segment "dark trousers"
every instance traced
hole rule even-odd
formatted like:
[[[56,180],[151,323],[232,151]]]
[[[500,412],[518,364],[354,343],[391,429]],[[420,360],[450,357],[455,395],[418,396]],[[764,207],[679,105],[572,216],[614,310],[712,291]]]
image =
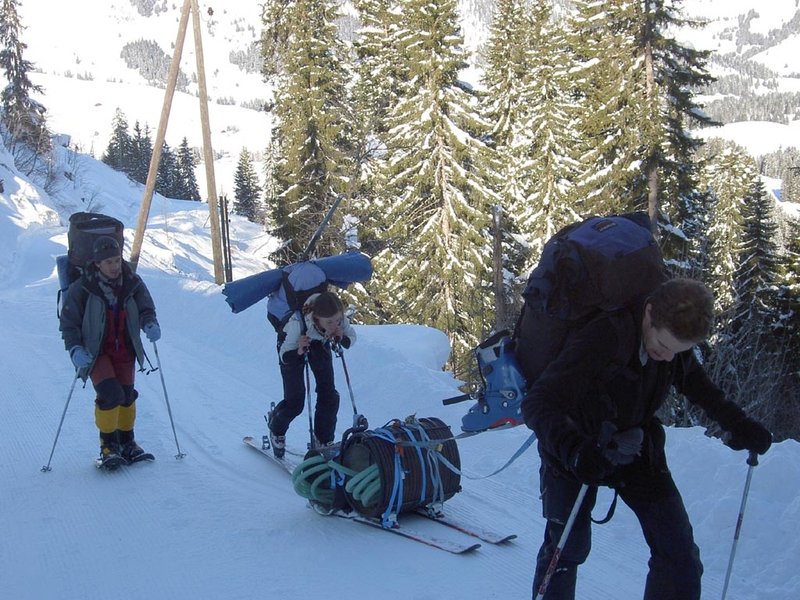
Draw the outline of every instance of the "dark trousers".
[[[334,440],[340,397],[335,387],[331,349],[315,339],[306,354],[316,385],[316,403],[314,417],[314,435],[322,444]],[[288,355],[280,365],[284,396],[282,401],[275,408],[270,425],[271,430],[277,435],[284,435],[293,419],[302,413],[306,394],[305,377],[305,360],[303,355],[293,353]]]
[[[649,569],[643,600],[700,600],[702,568],[698,548],[694,542],[692,528],[679,492],[667,468],[652,469],[642,461],[637,461],[624,469],[625,484],[618,487],[619,496],[637,517],[650,550]],[[533,599],[547,570],[581,486],[544,463],[540,471],[541,492],[544,516],[547,520],[543,544],[539,550],[533,586]],[[574,600],[578,566],[587,560],[591,547],[591,511],[596,501],[597,487],[590,487],[586,495],[545,594],[544,600]],[[586,598],[595,596],[589,591]]]
[[[135,400],[138,394],[134,390],[135,364],[135,357],[128,355],[121,358],[106,354],[100,354],[96,360],[90,376],[96,395],[96,405],[102,410],[109,410],[119,406],[130,406]]]

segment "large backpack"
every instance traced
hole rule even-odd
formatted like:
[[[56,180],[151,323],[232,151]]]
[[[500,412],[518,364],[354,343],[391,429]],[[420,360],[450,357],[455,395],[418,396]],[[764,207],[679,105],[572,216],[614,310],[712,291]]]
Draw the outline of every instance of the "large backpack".
[[[302,262],[262,272],[225,284],[222,293],[234,313],[241,312],[268,297],[268,316],[270,321],[276,328],[285,317],[293,311],[289,303],[299,308],[311,294],[323,288],[314,289],[324,278],[329,283],[343,289],[350,284],[369,280],[372,274],[372,266],[370,258],[363,253],[350,251],[342,254]],[[290,293],[287,299],[286,289],[299,291],[300,295]],[[289,281],[288,276],[295,268],[297,271]],[[285,283],[289,284],[292,288],[286,288]],[[324,273],[319,276],[319,269]],[[303,295],[303,290],[310,292]]]
[[[294,313],[301,310],[308,298],[314,294],[328,290],[328,281],[324,270],[312,262],[302,262],[287,266],[283,269],[281,283],[277,290],[268,296],[267,311],[268,320],[279,334]]]
[[[558,232],[545,244],[539,263],[530,275],[523,294],[524,306],[515,331],[517,356],[527,382],[535,381],[548,365],[561,351],[570,335],[604,311],[615,311],[629,306],[650,293],[667,278],[661,251],[652,233],[650,219],[644,211],[603,217],[592,217],[566,227]]]
[[[523,294],[524,304],[513,335],[504,331],[480,345],[479,350],[488,345],[494,351],[487,360],[486,351],[476,352],[485,388],[479,392],[477,401],[462,420],[462,430],[477,431],[505,425],[517,425],[522,423],[520,407],[526,389],[560,353],[570,335],[603,312],[617,310],[628,306],[654,290],[666,277],[662,254],[652,234],[648,215],[644,211],[604,217],[591,217],[564,227],[545,243],[539,263],[532,271]],[[496,374],[494,378],[487,377],[487,372]]]
[[[56,262],[59,281],[59,289],[57,297],[57,315],[60,311],[63,296],[72,282],[79,278],[88,264],[92,262],[94,241],[101,236],[110,236],[116,239],[121,249],[124,245],[124,225],[120,220],[100,213],[84,212],[76,212],[69,217],[69,226],[67,235],[68,243],[68,251],[66,255],[56,256]]]

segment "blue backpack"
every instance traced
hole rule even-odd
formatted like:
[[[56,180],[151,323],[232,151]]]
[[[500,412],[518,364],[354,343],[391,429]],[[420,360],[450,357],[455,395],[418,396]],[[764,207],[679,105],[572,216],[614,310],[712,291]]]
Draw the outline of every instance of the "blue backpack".
[[[281,284],[275,292],[268,297],[267,312],[268,319],[279,335],[293,314],[302,310],[303,306],[310,296],[328,290],[328,281],[325,271],[313,262],[308,261],[287,266],[283,269]]]
[[[604,311],[615,311],[629,306],[645,297],[667,278],[661,251],[651,231],[651,221],[644,211],[603,217],[591,217],[561,229],[545,244],[539,264],[532,272],[523,293],[524,305],[515,332],[517,356],[527,382],[535,381],[548,365],[560,352],[571,333],[577,330]]]
[[[500,332],[479,346],[476,352],[484,388],[477,394],[477,402],[462,419],[462,430],[480,431],[501,426],[513,426],[523,423],[520,407],[527,388],[559,354],[569,336],[604,311],[614,311],[628,306],[651,292],[667,278],[661,252],[652,234],[648,215],[644,211],[603,217],[591,217],[564,227],[545,243],[539,263],[532,271],[523,294],[524,304],[514,332]]]

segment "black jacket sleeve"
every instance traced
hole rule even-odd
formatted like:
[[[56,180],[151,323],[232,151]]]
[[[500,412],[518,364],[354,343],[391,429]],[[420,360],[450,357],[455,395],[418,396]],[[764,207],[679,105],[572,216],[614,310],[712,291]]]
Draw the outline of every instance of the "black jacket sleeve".
[[[537,435],[541,449],[554,457],[564,465],[568,464],[569,458],[575,447],[588,437],[599,432],[585,432],[571,415],[579,414],[579,404],[596,390],[599,383],[618,362],[620,356],[630,355],[635,334],[630,313],[620,314],[610,314],[592,321],[570,336],[557,358],[553,360],[538,379],[531,384],[522,403],[523,416],[526,423]]]
[[[724,429],[730,431],[734,424],[746,416],[743,410],[730,400],[726,400],[723,391],[712,382],[696,358],[695,349],[679,354],[675,383],[676,389],[687,397],[689,401],[703,409],[709,418],[715,421]]]

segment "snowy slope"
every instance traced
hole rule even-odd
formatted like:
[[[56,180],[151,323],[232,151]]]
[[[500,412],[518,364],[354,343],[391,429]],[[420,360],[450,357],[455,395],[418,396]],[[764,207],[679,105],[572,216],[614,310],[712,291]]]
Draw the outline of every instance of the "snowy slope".
[[[472,437],[458,444],[465,473],[462,491],[450,503],[479,510],[483,522],[519,538],[501,547],[486,545],[471,555],[455,556],[385,533],[314,513],[292,489],[287,474],[241,444],[242,435],[264,433],[263,415],[269,402],[280,400],[280,381],[274,352],[275,336],[266,321],[264,303],[233,316],[213,280],[205,205],[156,199],[139,267],[155,298],[164,335],[158,346],[177,435],[173,436],[159,373],[139,374],[137,438],[158,460],[108,475],[91,466],[98,447],[91,390],[77,385],[70,401],[48,474],[39,470],[47,464],[72,381],[72,369],[56,328],[54,256],[64,252],[65,230],[57,218],[82,207],[80,186],[62,188],[56,197],[47,196],[9,168],[8,156],[2,153],[0,167],[7,188],[0,198],[0,357],[4,375],[0,383],[0,436],[7,450],[0,467],[0,597],[21,600],[63,599],[104,600],[121,588],[128,598],[169,599],[268,597],[290,598],[362,596],[379,599],[529,598],[533,562],[543,530],[537,487],[538,455],[531,449],[498,476],[479,479],[503,465],[529,434],[522,428]],[[422,326],[358,326],[359,342],[346,354],[356,404],[375,427],[410,414],[443,418],[457,433],[465,405],[441,406],[441,399],[456,395],[458,382],[441,368],[449,350],[443,333]],[[756,468],[728,599],[774,600],[800,597],[798,525],[800,521],[800,445],[790,440],[775,446]],[[720,596],[746,472],[745,454],[732,452],[697,429],[668,431],[668,454],[693,522],[706,568],[704,598]],[[595,549],[580,575],[579,599],[640,598],[646,571],[646,550],[633,515],[622,505],[610,525],[595,528]],[[99,207],[127,223],[127,254],[141,191],[95,161],[82,156],[82,173],[91,178]],[[232,227],[239,242],[235,256],[237,278],[267,268],[258,251],[272,242],[255,227],[236,218]],[[349,397],[338,362],[337,376],[342,397],[338,434],[352,420]],[[301,449],[307,437],[305,414],[290,429],[289,445]],[[603,493],[596,512],[605,512],[611,495]],[[178,446],[187,456],[176,461]]]
[[[38,470],[47,463],[72,381],[72,370],[56,327],[54,257],[66,250],[66,217],[75,210],[99,210],[123,219],[128,254],[143,188],[85,155],[60,150],[61,170],[73,173],[73,180],[60,179],[49,196],[15,171],[9,155],[0,146],[0,177],[6,181],[0,202],[0,434],[8,450],[0,466],[0,599],[105,599],[123,589],[125,597],[157,600],[363,596],[378,599],[529,598],[532,567],[543,530],[537,486],[538,457],[532,449],[494,478],[462,480],[464,491],[451,500],[480,510],[493,528],[518,534],[518,539],[503,547],[485,546],[470,556],[453,556],[392,535],[314,514],[294,492],[285,474],[241,444],[242,435],[264,433],[263,415],[270,402],[281,399],[273,331],[266,322],[264,303],[233,316],[214,282],[206,205],[154,198],[139,269],[155,297],[164,336],[158,347],[177,434],[174,439],[159,373],[139,374],[137,437],[158,461],[109,475],[91,467],[97,448],[91,389],[75,387],[48,473]],[[44,85],[53,130],[70,135],[83,152],[102,153],[115,107],[155,128],[164,94],[125,75],[114,83],[98,73],[93,81],[62,77],[91,60],[114,71],[115,52],[105,50],[121,34],[112,20],[82,25],[110,5],[119,23],[138,24],[128,1],[24,1],[30,57],[43,69],[34,79]],[[359,343],[346,353],[356,403],[374,427],[411,413],[442,418],[457,432],[466,404],[442,407],[441,399],[456,395],[459,382],[442,369],[448,350],[444,334],[423,326],[359,326]],[[800,523],[800,445],[789,440],[774,447],[755,470],[729,595],[729,600],[779,600],[800,598],[798,531]],[[706,568],[704,599],[720,596],[746,473],[745,457],[694,429],[669,431],[667,452],[691,517]],[[622,505],[610,525],[595,528],[595,550],[579,576],[579,599],[640,598],[646,572],[647,552],[633,515]],[[217,161],[218,187],[231,189],[233,165],[241,147],[262,148],[269,130],[265,114],[217,104],[211,106],[213,147],[234,158]],[[529,435],[519,428],[465,439],[458,445],[466,474],[477,478],[500,468]],[[276,242],[258,227],[234,216],[232,225],[235,279],[272,267],[266,258]],[[172,145],[184,135],[199,144],[197,98],[178,94],[166,138]],[[341,403],[339,435],[351,420],[350,398],[337,364]],[[299,449],[305,444],[307,416],[301,415],[290,430],[289,444]],[[245,81],[220,70],[212,96]],[[77,58],[69,44],[77,44],[93,54]],[[205,44],[207,68],[213,61],[210,40]],[[611,498],[605,494],[596,510],[603,513]],[[163,30],[177,30],[174,12]],[[227,9],[215,7],[220,24]],[[187,457],[176,461],[178,444]]]

